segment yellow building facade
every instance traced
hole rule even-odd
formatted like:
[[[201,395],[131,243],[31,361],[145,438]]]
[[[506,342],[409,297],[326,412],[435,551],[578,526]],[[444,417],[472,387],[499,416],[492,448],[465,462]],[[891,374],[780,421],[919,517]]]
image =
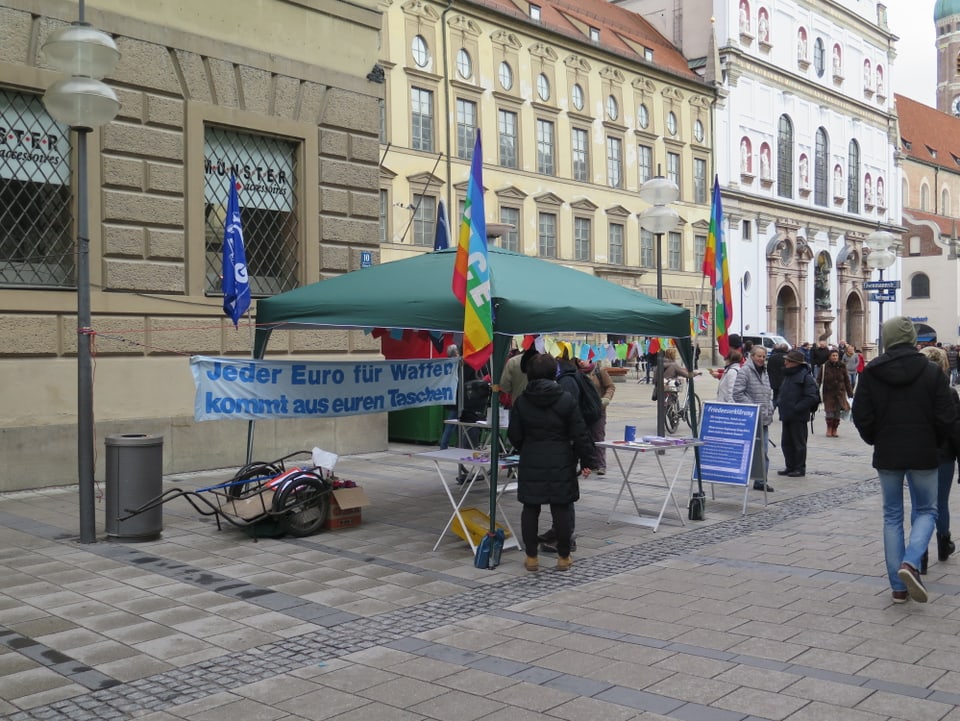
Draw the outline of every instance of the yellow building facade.
[[[641,229],[638,214],[649,206],[638,197],[641,183],[659,173],[677,181],[681,194],[674,207],[682,218],[677,230],[662,237],[663,298],[695,312],[710,301],[709,290],[701,293],[701,264],[709,223],[713,165],[712,87],[691,70],[679,52],[638,16],[602,1],[573,8],[548,2],[462,2],[455,5],[414,0],[394,3],[385,10],[380,63],[385,72],[385,102],[381,125],[380,207],[382,255],[384,262],[433,249],[438,203],[447,204],[455,241],[465,194],[476,131],[482,132],[486,222],[505,225],[497,244],[528,255],[546,258],[656,296],[656,237]]]

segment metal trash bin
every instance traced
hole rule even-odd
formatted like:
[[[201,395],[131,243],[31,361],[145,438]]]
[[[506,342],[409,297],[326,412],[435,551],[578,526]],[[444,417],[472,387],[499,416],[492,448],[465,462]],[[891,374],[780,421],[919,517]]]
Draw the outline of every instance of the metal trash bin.
[[[121,517],[128,515],[129,509],[138,508],[162,493],[162,460],[163,436],[141,434],[119,434],[105,437],[106,450],[105,525],[107,537],[112,540],[131,541],[147,541],[157,539],[162,533],[162,505],[120,521]]]

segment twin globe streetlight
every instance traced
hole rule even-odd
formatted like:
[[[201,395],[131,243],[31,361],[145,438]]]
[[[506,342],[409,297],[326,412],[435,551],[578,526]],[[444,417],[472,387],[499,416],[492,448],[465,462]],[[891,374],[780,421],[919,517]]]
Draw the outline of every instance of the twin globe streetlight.
[[[669,205],[679,199],[679,188],[675,183],[659,175],[644,182],[639,189],[639,196],[651,206],[639,213],[639,221],[642,228],[654,234],[656,241],[656,285],[657,299],[663,301],[662,266],[662,234],[672,231],[678,226],[680,220],[679,213]],[[663,351],[661,347],[657,355],[657,386],[655,394],[657,399],[657,436],[665,436],[665,408],[663,400]]]
[[[865,245],[870,251],[864,260],[869,268],[879,270],[879,278],[882,283],[884,279],[884,270],[894,264],[897,255],[890,249],[897,239],[891,232],[883,230],[878,227],[877,230],[867,235],[864,241]],[[886,301],[881,291],[876,296],[879,309],[878,354],[883,354],[883,340],[882,336],[883,318],[883,306]]]
[[[87,170],[87,134],[95,128],[110,122],[119,111],[120,104],[115,92],[100,80],[112,72],[121,56],[112,38],[84,22],[84,0],[79,0],[79,21],[51,33],[41,50],[51,66],[69,77],[53,82],[43,97],[44,105],[51,116],[77,132],[77,243],[76,254],[78,392],[78,474],[80,543],[93,543],[96,539],[95,511],[93,382],[92,373]]]

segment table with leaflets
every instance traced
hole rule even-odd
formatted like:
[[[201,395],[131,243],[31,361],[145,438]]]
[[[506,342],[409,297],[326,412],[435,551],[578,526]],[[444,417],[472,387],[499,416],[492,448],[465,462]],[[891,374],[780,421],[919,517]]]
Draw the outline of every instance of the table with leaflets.
[[[672,504],[681,525],[685,525],[684,515],[673,494],[674,487],[689,456],[691,449],[703,445],[702,441],[692,438],[677,438],[646,437],[636,441],[598,441],[597,446],[612,450],[623,479],[619,491],[608,518],[608,522],[618,521],[651,528],[656,532],[668,508]],[[643,512],[637,497],[641,487],[647,489],[645,496],[651,495],[649,489],[655,489],[659,510],[655,515]],[[639,470],[635,473],[638,459],[651,457],[657,461],[657,473],[647,473],[642,478]],[[626,513],[616,511],[626,491],[633,504],[632,510]],[[668,456],[677,458],[675,467],[668,468],[669,462],[664,461]]]

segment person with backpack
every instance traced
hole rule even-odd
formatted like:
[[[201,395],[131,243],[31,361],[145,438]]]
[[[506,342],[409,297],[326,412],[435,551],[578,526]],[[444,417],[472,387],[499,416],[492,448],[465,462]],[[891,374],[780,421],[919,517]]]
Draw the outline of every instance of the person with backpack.
[[[786,467],[777,474],[793,478],[805,476],[808,434],[808,422],[812,413],[819,404],[819,391],[815,380],[806,363],[803,353],[795,349],[785,353],[783,375],[778,398],[778,408],[782,424],[781,447]]]
[[[593,422],[587,421],[592,439],[596,442],[605,441],[606,410],[613,398],[616,390],[613,382],[608,372],[594,363],[580,361],[578,365],[583,378],[587,379],[595,392],[591,393],[589,388],[581,388],[581,409],[586,421],[588,413],[584,409],[587,399],[591,405],[599,403],[599,415]],[[596,473],[601,476],[606,474],[606,448],[597,447],[597,459]],[[593,415],[592,410],[589,415]]]

